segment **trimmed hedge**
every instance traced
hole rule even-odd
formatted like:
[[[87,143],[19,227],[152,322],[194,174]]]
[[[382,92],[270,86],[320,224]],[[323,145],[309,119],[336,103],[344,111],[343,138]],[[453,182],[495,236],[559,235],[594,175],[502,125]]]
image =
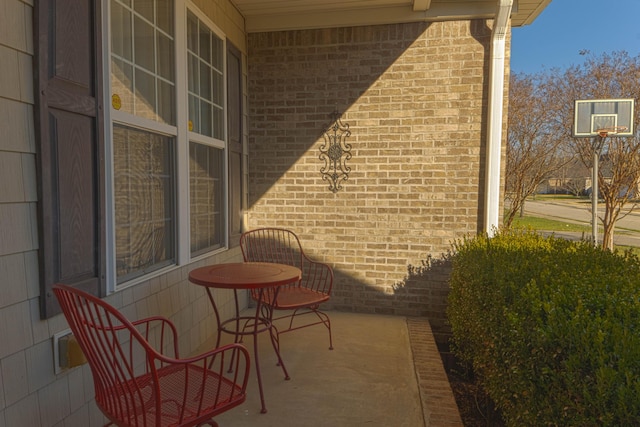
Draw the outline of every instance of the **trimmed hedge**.
[[[454,244],[453,267],[450,283],[448,314],[453,333],[453,349],[460,359],[471,364],[479,382],[500,410],[509,426],[640,426],[640,262],[633,254],[605,251],[587,242],[574,242],[552,237],[544,237],[532,231],[504,230],[492,238],[484,236],[459,240]]]

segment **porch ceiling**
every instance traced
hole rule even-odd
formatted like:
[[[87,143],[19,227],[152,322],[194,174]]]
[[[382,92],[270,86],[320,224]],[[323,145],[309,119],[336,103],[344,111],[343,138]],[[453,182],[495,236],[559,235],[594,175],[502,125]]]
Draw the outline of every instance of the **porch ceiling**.
[[[498,0],[231,0],[246,19],[246,28],[248,32],[262,32],[301,29],[383,24],[410,22],[478,18],[492,18],[496,13]],[[552,0],[514,0],[512,15],[512,26],[516,27],[530,24]]]

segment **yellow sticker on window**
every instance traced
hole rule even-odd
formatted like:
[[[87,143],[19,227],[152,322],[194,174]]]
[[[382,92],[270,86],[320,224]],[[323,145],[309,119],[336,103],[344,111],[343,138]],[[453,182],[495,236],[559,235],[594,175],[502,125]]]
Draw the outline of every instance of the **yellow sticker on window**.
[[[190,119],[188,122],[188,127],[189,131],[193,131],[193,123]]]
[[[112,107],[116,110],[120,110],[122,105],[120,96],[116,94],[112,95]]]

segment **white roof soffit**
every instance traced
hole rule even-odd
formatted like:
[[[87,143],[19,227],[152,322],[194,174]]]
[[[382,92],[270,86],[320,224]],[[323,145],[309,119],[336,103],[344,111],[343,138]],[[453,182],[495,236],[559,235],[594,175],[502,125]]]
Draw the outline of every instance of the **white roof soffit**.
[[[245,18],[246,31],[251,32],[263,32],[317,28],[324,28],[414,22],[472,19],[492,19],[495,15],[497,0],[231,0]],[[512,26],[518,26],[530,24],[552,0],[516,0],[512,12]]]

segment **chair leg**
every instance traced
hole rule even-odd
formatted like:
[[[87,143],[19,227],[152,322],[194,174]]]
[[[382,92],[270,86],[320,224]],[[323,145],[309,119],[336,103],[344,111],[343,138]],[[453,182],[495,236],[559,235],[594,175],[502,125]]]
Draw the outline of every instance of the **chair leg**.
[[[313,307],[307,307],[303,308],[299,308],[294,310],[292,314],[284,315],[273,320],[288,319],[288,325],[287,329],[280,331],[280,334],[319,324],[322,324],[328,329],[330,345],[328,349],[333,350],[331,323],[329,316],[325,313]],[[309,323],[294,327],[293,323],[296,316],[300,316],[313,313],[318,317],[318,321]],[[299,314],[299,310],[305,310]]]
[[[329,347],[330,350],[333,350],[332,335],[331,324],[330,319],[328,315],[322,312],[317,312],[318,316],[322,315],[323,316],[324,316],[326,321],[322,323],[327,327],[329,335],[330,346]]]
[[[280,334],[277,328],[273,324],[270,330],[270,336],[273,348],[276,353],[278,360],[276,365],[281,367],[285,376],[285,380],[290,380],[290,377],[282,359],[280,352]]]
[[[332,339],[332,335],[331,324],[329,316],[325,313],[321,311],[317,310],[313,309],[315,310],[312,310],[328,330],[330,344],[329,349],[331,350],[335,349],[333,348]]]

